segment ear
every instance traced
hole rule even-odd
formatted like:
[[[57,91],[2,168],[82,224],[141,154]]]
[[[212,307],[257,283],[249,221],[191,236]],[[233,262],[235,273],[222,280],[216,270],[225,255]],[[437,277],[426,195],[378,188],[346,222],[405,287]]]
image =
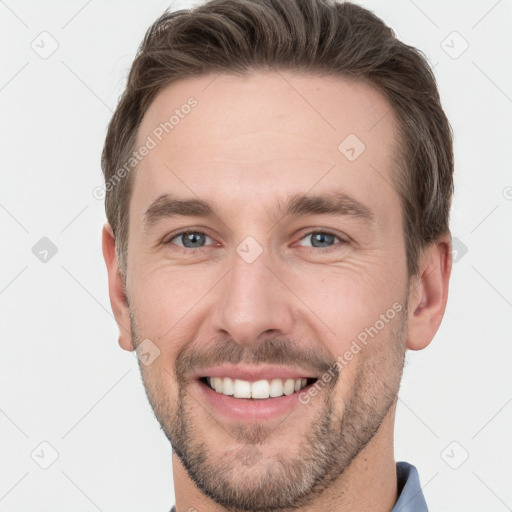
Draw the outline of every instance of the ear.
[[[430,344],[440,325],[445,311],[448,295],[449,282],[452,266],[451,236],[448,234],[441,237],[435,242],[428,246],[423,253],[420,263],[420,268],[418,276],[412,280],[409,292],[409,312],[408,325],[407,348],[413,350],[423,349]]]
[[[112,228],[107,222],[102,229],[102,249],[107,269],[110,301],[112,310],[120,331],[119,340],[119,345],[124,349],[128,351],[134,351],[133,345],[129,312],[125,289],[125,284],[119,269],[115,248],[115,240]]]

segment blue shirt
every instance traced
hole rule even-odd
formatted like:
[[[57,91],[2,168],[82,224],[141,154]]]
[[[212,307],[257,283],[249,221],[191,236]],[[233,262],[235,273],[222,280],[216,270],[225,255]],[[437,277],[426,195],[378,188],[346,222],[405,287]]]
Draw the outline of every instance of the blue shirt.
[[[391,512],[429,512],[426,504],[420,484],[418,472],[414,466],[404,461],[396,463],[398,490],[398,499]]]
[[[391,512],[428,512],[428,510],[420,484],[418,472],[414,466],[404,461],[396,463],[398,495],[398,499]],[[174,505],[170,512],[176,512]]]

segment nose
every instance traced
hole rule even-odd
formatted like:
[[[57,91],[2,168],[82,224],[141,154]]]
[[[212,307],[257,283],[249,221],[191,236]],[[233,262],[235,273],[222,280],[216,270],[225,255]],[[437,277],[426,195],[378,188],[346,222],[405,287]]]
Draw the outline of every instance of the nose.
[[[282,335],[290,333],[293,325],[293,294],[285,284],[285,280],[279,274],[279,265],[273,263],[264,251],[255,261],[249,263],[236,253],[231,257],[231,271],[221,280],[219,293],[221,298],[215,306],[215,311],[213,315],[213,326],[216,333],[221,333],[230,337],[241,345],[247,346],[258,342],[265,334]]]

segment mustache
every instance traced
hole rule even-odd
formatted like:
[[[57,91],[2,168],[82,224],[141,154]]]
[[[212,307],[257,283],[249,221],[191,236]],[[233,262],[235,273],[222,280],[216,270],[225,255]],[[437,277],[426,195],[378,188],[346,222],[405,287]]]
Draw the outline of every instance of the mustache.
[[[238,364],[255,365],[261,364],[289,366],[293,368],[297,367],[313,375],[326,373],[337,361],[321,347],[304,347],[283,337],[275,337],[256,343],[251,347],[243,346],[230,338],[219,340],[213,340],[207,344],[199,346],[185,345],[178,354],[175,361],[175,373],[179,382],[185,382],[187,376],[205,367],[216,366],[229,363],[234,365]]]

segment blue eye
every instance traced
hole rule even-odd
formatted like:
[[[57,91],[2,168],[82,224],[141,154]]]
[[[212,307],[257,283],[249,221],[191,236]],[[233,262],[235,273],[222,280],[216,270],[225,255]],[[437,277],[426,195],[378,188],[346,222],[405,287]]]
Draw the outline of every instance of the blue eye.
[[[166,243],[173,243],[178,246],[190,249],[194,249],[201,248],[207,239],[212,239],[204,233],[197,231],[181,232]],[[181,243],[173,242],[178,239]]]
[[[201,249],[208,245],[213,245],[213,239],[201,231],[184,231],[177,234],[166,242],[164,244],[172,244],[192,251]],[[309,247],[322,249],[323,248],[327,249],[336,245],[336,242],[347,243],[339,237],[331,233],[323,231],[314,231],[305,235],[300,241],[298,245]],[[309,239],[309,244],[300,243],[301,242]],[[206,241],[209,240],[209,244]]]
[[[327,248],[332,247],[336,240],[343,242],[340,238],[328,232],[316,231],[309,233],[304,237],[300,240],[310,239],[311,243],[310,247],[321,248]]]

